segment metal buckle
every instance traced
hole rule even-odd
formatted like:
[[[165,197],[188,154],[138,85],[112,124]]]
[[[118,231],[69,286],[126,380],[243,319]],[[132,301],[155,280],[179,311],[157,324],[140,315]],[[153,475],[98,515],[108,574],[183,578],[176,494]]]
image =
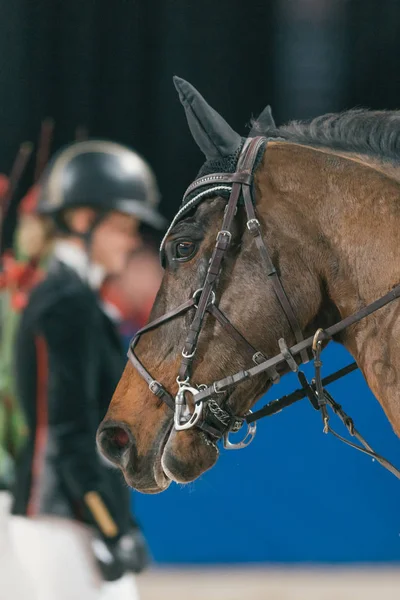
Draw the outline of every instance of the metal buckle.
[[[162,387],[162,385],[156,380],[152,380],[149,384],[149,386],[148,386],[151,392],[155,395],[157,395]]]
[[[223,394],[226,392],[223,390],[219,391],[216,387],[216,382],[214,382],[213,385],[213,389],[215,394]]]
[[[220,230],[217,235],[216,237],[216,241],[219,241],[220,236],[224,236],[224,235],[228,237],[228,243],[230,243],[232,238],[232,234],[230,231],[226,230]]]
[[[267,374],[270,378],[270,379],[273,384],[277,384],[280,380],[280,376],[275,367],[271,367],[271,368],[267,370]],[[252,360],[256,365],[260,365],[268,359],[266,357],[262,352],[258,351],[253,355]]]
[[[239,443],[234,443],[229,440],[229,431],[223,435],[223,445],[226,450],[238,450],[246,447],[250,445],[254,438],[256,434],[257,427],[256,422],[251,423],[246,423],[247,427],[247,431],[245,436],[242,441],[238,442]],[[249,410],[246,414],[250,414],[253,412]]]
[[[252,360],[257,366],[263,362],[266,361],[266,357],[264,356],[262,352],[258,351],[253,355]]]
[[[194,292],[192,297],[196,300],[196,296],[198,295],[202,292],[204,288],[199,288]],[[211,299],[209,303],[212,304],[214,304],[216,299],[215,292],[213,291],[211,291]],[[195,304],[194,307],[197,308],[199,304]]]
[[[314,335],[312,345],[312,350],[315,354],[317,351],[318,344],[320,349],[322,349],[322,342],[326,337],[324,330],[321,328],[319,328]]]
[[[181,356],[187,359],[193,358],[196,352],[196,347],[193,352],[189,354],[187,352],[186,354],[183,348],[181,355],[183,355]]]
[[[260,223],[258,219],[257,218],[253,218],[248,220],[246,225],[249,231],[251,232],[255,230],[255,229],[259,230],[260,227]]]
[[[194,427],[201,417],[203,409],[203,402],[195,403],[195,408],[192,414],[190,412],[186,402],[185,395],[187,392],[192,394],[193,398],[199,393],[200,390],[188,385],[188,379],[182,382],[177,378],[179,389],[175,399],[174,427],[177,431],[186,430]]]

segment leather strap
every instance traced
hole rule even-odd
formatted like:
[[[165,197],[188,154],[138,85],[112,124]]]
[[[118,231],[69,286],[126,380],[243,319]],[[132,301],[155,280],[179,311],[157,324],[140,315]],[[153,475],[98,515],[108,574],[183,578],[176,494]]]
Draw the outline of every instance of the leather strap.
[[[382,456],[376,453],[355,427],[353,420],[345,413],[340,404],[336,403],[330,394],[325,389],[324,392],[326,402],[340,419],[352,437],[353,435],[362,446],[359,446],[339,434],[328,425],[327,432],[331,433],[338,439],[347,445],[371,457],[378,462],[400,480],[400,471],[395,466]]]
[[[267,275],[272,284],[275,293],[290,325],[295,336],[296,342],[301,342],[304,338],[300,327],[284,289],[280,278],[273,264],[262,236],[260,223],[256,217],[251,197],[248,188],[244,188],[243,192],[245,208],[247,215],[247,227],[254,239],[263,261],[266,269]],[[310,362],[306,349],[303,349],[300,354],[302,363]]]
[[[271,368],[279,365],[285,362],[285,357],[280,353],[266,361],[247,370],[240,371],[233,375],[220,380],[214,383],[212,387],[209,387],[200,392],[196,397],[196,402],[204,401],[213,394],[214,386],[219,391],[223,391],[246,380],[251,377],[258,375]],[[339,333],[348,327],[358,322],[396,299],[400,297],[400,284],[392,289],[389,293],[344,319],[324,330],[323,334],[323,338],[328,339]],[[290,348],[290,352],[294,357],[304,349],[311,348],[314,340],[314,335],[306,339]]]
[[[189,370],[204,318],[206,310],[210,302],[216,280],[220,272],[222,261],[231,239],[230,231],[241,189],[239,184],[234,184],[224,217],[221,229],[217,237],[216,244],[212,255],[201,295],[198,304],[195,316],[190,326],[184,347],[184,355],[191,357],[187,359],[183,358],[179,375],[180,380],[185,380],[190,374]]]
[[[182,382],[189,377],[194,355],[206,310],[210,302],[216,280],[220,273],[223,258],[231,242],[231,232],[233,221],[242,189],[250,185],[252,180],[252,166],[259,149],[264,142],[264,138],[249,138],[245,143],[240,157],[238,163],[238,171],[235,175],[245,174],[245,176],[240,178],[240,183],[236,181],[233,184],[229,200],[225,211],[221,229],[217,235],[216,244],[210,262],[195,316],[190,326],[184,347],[183,354],[183,358],[179,372],[179,378]]]
[[[208,310],[227,332],[231,337],[245,348],[246,348],[249,359],[256,364],[260,364],[267,359],[263,354],[255,349],[242,335],[234,326],[217,306],[212,305]],[[271,368],[267,373],[272,381],[277,382],[280,378],[275,368]]]
[[[298,401],[304,399],[305,397],[309,397],[309,384],[303,380],[301,383],[302,387],[297,389],[289,394],[285,395],[278,399],[273,400],[265,405],[257,411],[250,413],[244,417],[246,422],[250,424],[263,418],[274,415]],[[328,385],[334,382],[352,372],[358,368],[357,362],[353,362],[339,370],[329,375],[322,379],[322,384],[324,388]],[[315,403],[314,398],[311,402],[315,409]],[[299,370],[298,377],[303,373]]]

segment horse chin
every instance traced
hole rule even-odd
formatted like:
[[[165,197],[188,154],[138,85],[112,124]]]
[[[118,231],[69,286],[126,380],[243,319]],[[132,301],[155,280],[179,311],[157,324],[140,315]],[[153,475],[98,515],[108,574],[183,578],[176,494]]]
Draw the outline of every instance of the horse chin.
[[[197,429],[178,431],[172,429],[162,454],[161,463],[164,476],[170,480],[180,484],[188,483],[196,479],[215,464],[219,455],[218,447],[205,434]]]
[[[128,460],[121,467],[127,484],[135,490],[145,494],[153,494],[160,493],[166,490],[171,483],[171,479],[164,471],[162,465],[162,458],[164,449],[170,435],[173,424],[171,421],[164,424],[159,432],[151,450],[141,462],[138,459],[135,448],[132,450]]]
[[[215,464],[219,455],[218,447],[208,437],[205,433],[195,428],[184,431],[176,431],[171,421],[167,426],[162,428],[153,445],[152,449],[146,457],[140,469],[137,456],[131,455],[122,468],[125,479],[128,485],[141,493],[154,494],[165,491],[173,481],[181,484],[188,483],[196,479]]]
[[[139,479],[130,467],[130,465],[123,469],[122,469],[125,480],[128,486],[141,493],[146,494],[156,494],[165,491],[170,485],[171,481],[164,473],[161,467],[161,460],[159,467],[154,466],[153,472],[152,476]]]
[[[138,478],[137,475],[129,465],[122,470],[127,485],[139,492],[145,494],[155,494],[163,492],[169,487],[171,480],[164,472],[161,466],[161,459],[158,459],[154,464],[151,475],[144,477]]]

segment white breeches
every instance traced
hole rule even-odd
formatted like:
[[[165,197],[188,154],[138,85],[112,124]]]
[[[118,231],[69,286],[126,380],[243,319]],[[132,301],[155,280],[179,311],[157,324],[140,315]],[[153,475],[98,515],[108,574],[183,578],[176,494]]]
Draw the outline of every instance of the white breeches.
[[[32,582],[32,593],[25,598],[37,600],[140,600],[134,575],[129,573],[114,582],[103,582],[90,547],[91,530],[81,523],[57,517],[43,516],[32,518],[13,516],[10,519],[10,534],[15,553],[24,569]],[[15,596],[9,595],[14,600]]]
[[[0,491],[0,598],[6,600],[10,599],[15,600],[26,600],[31,598],[31,586],[28,577],[13,550],[13,546],[11,542],[9,527],[11,518],[9,513],[11,502],[11,497],[9,493],[5,491]]]

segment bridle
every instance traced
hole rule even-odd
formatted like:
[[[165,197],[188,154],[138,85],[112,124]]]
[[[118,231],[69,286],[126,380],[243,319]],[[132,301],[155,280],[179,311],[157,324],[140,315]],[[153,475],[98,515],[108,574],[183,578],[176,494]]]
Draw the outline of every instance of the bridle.
[[[165,403],[174,412],[174,428],[179,431],[197,427],[208,435],[204,438],[212,444],[222,438],[226,449],[239,449],[247,446],[254,438],[256,431],[256,420],[274,414],[304,397],[309,399],[313,407],[321,412],[325,434],[331,432],[342,441],[373,457],[400,479],[400,472],[384,458],[375,453],[356,430],[353,422],[325,389],[325,386],[358,367],[354,363],[325,379],[321,378],[321,358],[322,344],[351,325],[356,323],[400,296],[400,285],[396,286],[386,295],[325,330],[319,329],[314,336],[304,339],[301,329],[263,239],[260,223],[255,214],[252,189],[255,164],[259,155],[265,148],[267,141],[264,137],[246,138],[238,159],[236,172],[207,175],[194,181],[185,192],[183,208],[178,212],[162,242],[161,249],[171,229],[182,216],[206,198],[229,191],[229,197],[202,288],[195,291],[191,298],[153,321],[137,332],[130,345],[128,356],[132,364],[147,383],[151,392]],[[266,357],[249,343],[235,327],[217,305],[215,291],[217,281],[221,273],[224,258],[232,239],[233,224],[239,203],[243,203],[247,219],[246,227],[253,237],[262,259],[268,279],[292,329],[297,344],[289,349],[283,337],[279,341],[280,353],[270,359]],[[194,310],[194,316],[189,327],[182,354],[181,364],[177,378],[178,390],[175,398],[148,372],[135,353],[135,348],[142,335],[184,314],[190,310]],[[215,318],[226,332],[240,345],[253,366],[207,385],[191,385],[190,378],[198,341],[206,313]],[[250,411],[244,416],[233,415],[227,407],[222,408],[213,398],[218,395],[246,380],[265,373],[273,384],[280,380],[276,368],[285,363],[299,378],[301,389],[269,404],[254,413]],[[363,444],[363,448],[345,439],[329,427],[328,405],[340,417],[350,434]],[[310,384],[297,365],[308,363],[310,347],[314,358],[315,377]],[[238,443],[230,442],[229,433],[239,431],[243,424],[247,424],[247,432],[244,439]],[[186,396],[191,395],[194,408],[191,413]]]

